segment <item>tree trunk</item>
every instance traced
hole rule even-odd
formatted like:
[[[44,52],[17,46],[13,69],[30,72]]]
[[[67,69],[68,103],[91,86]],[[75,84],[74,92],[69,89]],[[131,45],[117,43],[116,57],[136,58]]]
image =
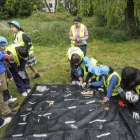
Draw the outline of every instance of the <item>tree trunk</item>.
[[[133,0],[127,0],[127,6],[125,12],[125,19],[127,30],[130,34],[132,27],[133,26],[135,25],[134,14],[134,4]]]
[[[55,0],[55,9],[56,11],[57,1],[57,0]]]
[[[48,8],[49,12],[50,14],[51,12],[50,8],[46,0],[44,0],[47,8]]]

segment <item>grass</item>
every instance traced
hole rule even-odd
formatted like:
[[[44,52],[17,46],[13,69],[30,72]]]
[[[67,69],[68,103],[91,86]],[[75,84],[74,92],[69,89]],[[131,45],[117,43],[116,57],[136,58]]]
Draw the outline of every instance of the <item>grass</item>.
[[[70,77],[70,66],[66,54],[67,51],[70,46],[70,41],[68,37],[69,30],[71,25],[72,25],[72,21],[55,21],[51,22],[39,21],[30,21],[27,19],[22,20],[20,19],[15,19],[20,22],[21,26],[25,31],[32,39],[35,50],[34,52],[37,59],[37,63],[35,67],[42,77],[29,80],[32,88],[36,83],[41,84],[71,84]],[[124,42],[124,41],[120,43],[112,42],[102,39],[102,40],[93,36],[92,37],[92,32],[95,27],[94,22],[91,18],[85,18],[85,22],[84,24],[88,23],[87,26],[92,30],[89,30],[89,35],[87,51],[87,56],[91,58],[95,58],[98,62],[96,63],[100,64],[110,66],[116,70],[120,75],[122,70],[125,66],[131,66],[140,69],[140,58],[139,54],[140,50],[140,40],[131,40]],[[19,108],[21,104],[24,99],[18,92],[15,86],[13,81],[8,81],[10,94],[14,97],[17,97],[17,102],[19,103],[18,107],[14,108],[15,110]],[[1,35],[6,37],[10,45],[13,43],[13,33],[10,32],[8,27],[6,24],[6,21],[2,21],[1,23],[7,26],[5,27],[0,27]],[[1,139],[8,125],[6,125],[0,129],[0,137]],[[30,78],[34,75],[32,71],[27,67],[27,72]],[[1,113],[0,117],[2,117]],[[120,31],[119,34],[120,36]]]

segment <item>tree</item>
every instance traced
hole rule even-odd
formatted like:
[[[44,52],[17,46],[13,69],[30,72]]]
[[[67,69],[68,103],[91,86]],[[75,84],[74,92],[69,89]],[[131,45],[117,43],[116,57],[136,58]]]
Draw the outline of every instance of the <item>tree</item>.
[[[44,0],[47,8],[48,8],[49,12],[50,14],[51,12],[50,8],[46,0]]]
[[[84,16],[82,15],[87,15],[90,11],[91,6],[93,6],[93,12],[97,17],[100,14],[102,14],[106,16],[107,20],[107,25],[113,28],[118,28],[120,26],[121,22],[121,16],[124,15],[125,17],[126,26],[129,33],[131,32],[134,27],[136,27],[136,23],[138,25],[136,22],[135,18],[135,14],[134,12],[135,8],[140,8],[140,0],[73,0],[73,2],[77,1],[78,9],[78,15]]]

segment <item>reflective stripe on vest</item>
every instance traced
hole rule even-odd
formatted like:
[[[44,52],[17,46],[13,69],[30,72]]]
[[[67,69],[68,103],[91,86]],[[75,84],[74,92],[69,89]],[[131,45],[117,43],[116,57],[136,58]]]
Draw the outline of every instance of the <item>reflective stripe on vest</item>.
[[[12,44],[7,47],[5,52],[8,53],[6,52],[10,52],[14,55],[13,56],[14,61],[18,67],[20,66],[20,62],[16,51],[16,47],[18,47],[22,45],[20,44]],[[10,65],[10,67],[11,67],[11,66]]]
[[[86,71],[86,67],[84,63],[82,61],[81,67],[82,67],[84,71],[84,75],[83,79],[85,82],[86,76],[87,78],[88,72]],[[92,63],[91,66],[95,66],[97,62],[95,59],[91,58],[90,59]],[[94,74],[93,74],[92,79],[98,77]]]
[[[108,91],[108,87],[111,79],[113,75],[117,75],[118,79],[118,83],[117,84],[113,90],[112,96],[115,96],[119,94],[118,91],[118,90],[120,87],[121,78],[120,77],[116,72],[114,72],[108,76],[107,81],[107,83],[104,76],[103,78],[104,84],[105,86],[107,91]]]
[[[140,94],[140,90],[139,92],[140,88],[140,85],[138,85],[137,87],[136,85],[136,90],[138,94]]]
[[[83,59],[84,55],[83,51],[78,47],[70,47],[67,52],[67,56],[70,61],[71,59],[71,57],[74,53],[79,55],[81,57],[81,61]]]
[[[84,37],[84,26],[81,22],[80,27],[80,38]],[[72,34],[75,39],[75,25],[73,25],[72,27],[71,25]],[[71,47],[74,47],[75,41],[71,40]]]
[[[19,32],[18,39],[18,43],[24,45],[25,45],[24,40],[23,42],[22,34],[26,34],[24,32],[20,31]],[[29,50],[29,55],[33,54],[34,47],[32,45]],[[15,35],[14,36],[15,38]]]

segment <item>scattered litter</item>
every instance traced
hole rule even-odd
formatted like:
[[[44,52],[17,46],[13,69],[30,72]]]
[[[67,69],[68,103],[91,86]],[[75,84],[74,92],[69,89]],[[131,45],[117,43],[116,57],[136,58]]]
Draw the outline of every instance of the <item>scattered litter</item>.
[[[70,91],[64,91],[67,93],[72,92]]]
[[[32,108],[26,108],[26,111],[32,111]]]
[[[51,107],[54,103],[54,101],[49,103],[49,107]]]
[[[97,91],[95,91],[96,96],[99,92]]]
[[[38,91],[43,92],[47,90],[48,90],[50,89],[45,86],[37,86],[36,89]]]
[[[73,107],[68,107],[68,109],[72,109],[77,107],[75,106],[71,106]]]
[[[57,92],[55,91],[49,91],[52,92]]]
[[[107,120],[102,120],[99,119],[95,120],[88,123],[98,122],[96,121],[101,122],[105,122]]]
[[[45,101],[48,103],[55,102],[53,101]]]
[[[43,108],[39,108],[40,112],[42,109]]]
[[[35,104],[37,102],[28,102],[31,104]]]
[[[24,116],[23,119],[24,123],[25,121],[27,116]]]
[[[38,118],[38,123],[40,120],[40,118]]]
[[[67,88],[66,87],[66,91],[69,91],[71,89]]]
[[[93,96],[93,91],[85,91],[80,93],[83,95],[84,96]]]
[[[69,121],[65,122],[66,124],[71,123],[75,123],[75,121]]]
[[[101,100],[98,102],[104,104],[106,102],[103,100]]]
[[[102,88],[98,88],[98,91],[104,92],[104,89]]]
[[[19,116],[23,117],[26,116],[30,114],[30,111],[29,113],[21,115]]]
[[[92,101],[85,103],[88,104],[95,102],[95,100]]]
[[[50,119],[50,116],[48,116],[48,119]]]
[[[47,134],[34,134],[33,137],[47,137]]]
[[[109,110],[109,107],[105,107],[104,111],[105,110]]]
[[[76,100],[79,100],[77,99],[64,99],[64,101]]]
[[[88,110],[90,111],[97,110],[95,109],[91,109],[93,110]]]
[[[106,133],[104,134],[98,135],[97,138],[101,138],[99,137],[110,135],[112,133]]]
[[[100,125],[99,128],[102,129],[103,127],[103,125]]]
[[[12,135],[12,137],[19,137],[24,135],[22,134],[15,134],[17,135]]]
[[[31,94],[34,96],[42,96],[44,94]]]
[[[53,113],[47,113],[42,116],[52,115],[51,114]]]
[[[78,128],[76,125],[72,124],[71,123],[70,127],[76,129]]]
[[[71,93],[64,95],[64,97],[67,97],[71,95]]]
[[[28,123],[26,122],[24,123],[18,123],[18,125],[24,125]]]

